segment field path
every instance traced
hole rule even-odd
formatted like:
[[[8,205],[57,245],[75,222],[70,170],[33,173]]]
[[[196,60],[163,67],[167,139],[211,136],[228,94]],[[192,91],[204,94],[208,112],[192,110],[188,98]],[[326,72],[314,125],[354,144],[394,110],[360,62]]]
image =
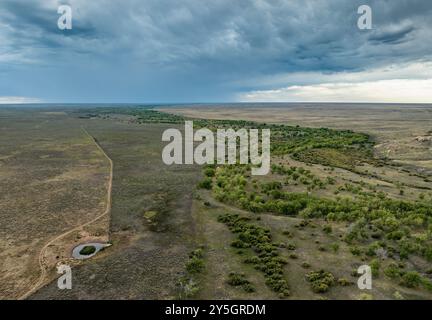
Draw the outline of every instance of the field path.
[[[110,171],[108,187],[107,192],[107,197],[106,208],[104,212],[90,221],[75,227],[59,235],[47,242],[41,250],[38,257],[39,264],[40,270],[40,275],[38,281],[24,294],[17,299],[21,300],[25,299],[35,292],[44,285],[45,280],[47,272],[47,267],[45,263],[44,258],[46,252],[50,245],[64,237],[85,227],[95,222],[105,216],[110,214],[111,210],[112,196],[113,167],[113,161],[106,153],[94,137],[88,133],[86,129],[82,127],[83,132],[89,137],[108,160],[110,164]],[[108,234],[109,236],[109,229]]]

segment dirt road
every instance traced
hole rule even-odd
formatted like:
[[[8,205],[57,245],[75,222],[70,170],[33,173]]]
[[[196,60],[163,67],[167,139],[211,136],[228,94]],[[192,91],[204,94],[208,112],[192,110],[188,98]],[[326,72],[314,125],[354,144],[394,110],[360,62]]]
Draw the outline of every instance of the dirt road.
[[[107,192],[106,208],[104,212],[93,219],[61,234],[52,239],[44,245],[39,254],[38,258],[40,269],[40,275],[38,281],[25,293],[18,298],[20,300],[26,299],[28,297],[44,285],[46,280],[47,271],[49,267],[45,262],[44,258],[47,250],[51,245],[62,238],[87,226],[95,222],[105,216],[109,215],[111,211],[113,171],[113,161],[106,153],[94,137],[90,135],[86,129],[82,128],[83,132],[89,137],[106,158],[109,162],[110,166],[110,171]]]

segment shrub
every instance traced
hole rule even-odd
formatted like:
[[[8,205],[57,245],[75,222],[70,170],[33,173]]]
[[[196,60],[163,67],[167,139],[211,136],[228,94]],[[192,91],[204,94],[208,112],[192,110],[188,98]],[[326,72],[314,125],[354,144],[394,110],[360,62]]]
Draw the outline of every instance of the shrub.
[[[373,259],[369,264],[371,268],[372,274],[375,277],[379,277],[380,263],[378,259]]]
[[[354,256],[360,256],[362,253],[361,249],[357,247],[352,247],[351,246],[350,251]]]
[[[365,293],[361,293],[358,298],[358,300],[373,300],[373,296],[369,294]]]
[[[403,274],[401,281],[401,285],[405,286],[409,288],[415,288],[419,286],[422,282],[422,277],[417,272],[413,271],[410,271]]]
[[[248,284],[244,284],[242,287],[245,292],[250,293],[254,292],[256,291],[254,286],[250,283],[246,283]]]
[[[344,278],[339,278],[338,280],[338,284],[342,286],[346,286],[353,285],[351,284],[353,283],[348,280]]]
[[[201,248],[197,248],[199,249],[196,249],[190,253],[190,257],[196,256],[194,257],[202,258],[204,255],[203,249]]]
[[[240,274],[240,273],[231,272],[228,277],[227,283],[232,286],[240,286],[245,284],[249,284],[249,281],[248,281],[243,273]]]
[[[396,263],[391,263],[388,267],[384,269],[384,274],[388,277],[394,279],[400,277],[403,272],[401,271]]]
[[[289,238],[293,237],[292,236],[292,234],[289,230],[285,230],[281,233],[284,235],[288,237]]]
[[[332,229],[331,225],[326,225],[323,227],[323,231],[327,234],[331,234],[332,233]]]
[[[287,249],[290,250],[296,250],[296,245],[294,243],[290,243],[287,245]]]
[[[382,248],[382,247],[379,242],[372,242],[367,248],[365,253],[369,256],[376,256],[377,249],[378,250]]]
[[[421,282],[423,286],[423,287],[429,291],[432,291],[432,281],[430,279],[423,277],[421,278]]]
[[[332,249],[334,252],[338,252],[339,250],[339,244],[337,243],[333,243],[330,245]]]
[[[203,260],[199,258],[194,256],[187,262],[186,267],[187,271],[190,273],[200,273],[204,268],[204,262]]]
[[[318,293],[323,293],[328,291],[330,287],[334,284],[335,279],[333,275],[329,272],[327,272],[323,270],[318,270],[320,271],[314,271],[307,274],[306,275],[306,280],[311,283],[311,287],[313,292]]]
[[[208,189],[208,190],[212,189],[212,178],[208,177],[207,177],[203,179],[198,185],[199,188],[204,189]]]
[[[255,269],[264,273],[265,283],[274,291],[279,293],[283,297],[289,295],[289,287],[287,281],[283,277],[283,265],[288,263],[285,259],[279,256],[277,244],[273,243],[271,240],[270,230],[253,224],[247,223],[250,219],[233,214],[218,215],[218,221],[226,224],[233,233],[237,234],[237,238],[233,241],[232,246],[242,248],[251,248],[257,255],[245,259],[243,262],[253,264]],[[244,290],[250,290],[249,287]]]
[[[393,294],[393,297],[397,300],[404,300],[404,297],[399,293],[401,292],[397,291]]]
[[[259,264],[261,261],[259,257],[258,256],[254,256],[252,257],[246,258],[244,261],[244,263],[251,264]]]
[[[186,264],[186,269],[190,274],[198,273],[202,272],[204,268],[203,251],[202,249],[197,249],[193,251],[189,254],[189,259]]]
[[[204,171],[204,175],[208,177],[214,177],[215,175],[215,169],[213,168],[209,168],[211,167],[207,168]]]
[[[397,230],[392,232],[391,232],[386,235],[387,239],[392,240],[399,240],[403,238],[405,234],[402,230]]]
[[[85,246],[80,250],[79,254],[84,255],[90,255],[96,252],[96,247],[92,246]]]
[[[200,289],[197,282],[196,282],[192,279],[185,277],[184,277],[179,280],[178,284],[177,284],[180,288],[179,298],[181,299],[186,298],[190,298],[197,294]]]
[[[423,252],[423,256],[427,259],[425,260],[432,261],[432,247],[426,247],[428,248],[424,248]]]
[[[231,243],[231,245],[232,247],[237,248],[248,248],[250,247],[250,243],[249,245],[248,243],[238,239],[237,239],[235,240]]]

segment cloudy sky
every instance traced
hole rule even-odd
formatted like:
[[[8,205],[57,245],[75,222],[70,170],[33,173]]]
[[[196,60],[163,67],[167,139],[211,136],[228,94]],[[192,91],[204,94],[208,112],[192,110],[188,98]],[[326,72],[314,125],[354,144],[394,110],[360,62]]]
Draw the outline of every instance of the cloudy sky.
[[[53,102],[114,102],[159,103],[180,102],[269,101],[405,102],[432,103],[432,0],[164,0],[62,0],[0,0],[0,103]],[[370,5],[373,15],[373,30],[361,30],[357,27],[358,7],[364,4]],[[73,21],[72,30],[60,30],[57,25],[58,15],[57,10],[63,3],[72,7]]]

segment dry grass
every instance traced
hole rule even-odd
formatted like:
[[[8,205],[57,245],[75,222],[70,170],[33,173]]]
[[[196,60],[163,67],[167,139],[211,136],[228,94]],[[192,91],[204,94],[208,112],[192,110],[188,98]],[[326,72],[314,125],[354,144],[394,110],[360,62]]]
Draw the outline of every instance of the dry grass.
[[[0,298],[16,298],[25,292],[37,281],[39,274],[38,256],[41,249],[49,240],[66,231],[97,216],[104,210],[106,190],[105,185],[107,177],[107,165],[103,157],[78,126],[62,115],[41,113],[29,110],[21,111],[2,111],[0,119],[1,134],[0,187],[1,191],[0,212],[2,223],[0,229],[0,259],[2,263],[0,267]],[[61,258],[69,256],[68,246],[54,243],[49,250],[50,271]],[[100,225],[98,234],[106,234],[107,226]]]

